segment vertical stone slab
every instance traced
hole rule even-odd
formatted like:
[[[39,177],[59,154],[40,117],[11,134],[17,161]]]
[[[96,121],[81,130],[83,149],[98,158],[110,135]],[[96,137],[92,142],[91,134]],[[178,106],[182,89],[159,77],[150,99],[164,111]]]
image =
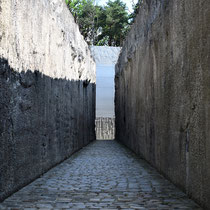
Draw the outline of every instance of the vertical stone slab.
[[[96,118],[95,124],[96,128],[95,127],[96,131],[96,139],[99,140],[114,140],[115,138],[115,118],[101,117],[97,118]]]
[[[121,48],[120,47],[98,46],[92,46],[91,48],[92,54],[96,63],[96,99],[97,97],[96,104],[96,138],[102,140],[111,140],[115,139],[115,125],[114,102],[114,85],[115,65],[118,59]]]
[[[210,146],[210,127],[209,122],[210,104],[210,65],[209,61],[210,49],[210,28],[209,24],[210,18],[210,2],[203,0],[199,1],[191,0],[169,1],[171,0],[161,1],[152,0],[150,1],[142,1],[139,13],[124,45],[116,68],[115,84],[116,84],[115,104],[116,116],[116,138],[142,156],[173,182],[188,193],[188,195],[197,201],[205,207],[210,209]]]
[[[1,0],[0,3],[0,200],[1,200],[30,182],[60,162],[67,158],[73,153],[82,147],[95,140],[95,84],[96,78],[95,63],[90,53],[89,48],[81,35],[77,26],[64,1],[60,0],[49,1],[47,0],[37,0],[36,2],[31,0]]]

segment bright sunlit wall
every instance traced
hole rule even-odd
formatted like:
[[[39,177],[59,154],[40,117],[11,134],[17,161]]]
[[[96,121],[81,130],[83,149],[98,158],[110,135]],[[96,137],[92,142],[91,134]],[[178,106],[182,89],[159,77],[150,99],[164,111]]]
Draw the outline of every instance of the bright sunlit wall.
[[[119,56],[120,50],[122,48],[118,47],[98,46],[93,46],[95,47],[91,47],[93,56],[96,62],[96,117],[109,117],[113,118],[114,116],[114,87],[115,65]]]

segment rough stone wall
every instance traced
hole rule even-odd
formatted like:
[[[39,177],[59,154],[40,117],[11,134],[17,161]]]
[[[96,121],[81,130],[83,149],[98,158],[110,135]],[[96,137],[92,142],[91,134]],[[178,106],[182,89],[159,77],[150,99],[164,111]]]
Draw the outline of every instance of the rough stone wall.
[[[79,32],[78,27],[63,0],[1,0],[0,3],[0,200],[1,200],[42,174],[55,165],[71,155],[74,152],[95,139],[95,64],[90,54],[88,46]]]
[[[210,1],[204,0],[178,0],[180,1],[166,0],[161,1],[153,0],[144,0],[141,5],[140,11],[124,45],[121,55],[116,66],[116,99],[115,107],[116,113],[116,138],[132,149],[143,157],[160,171],[173,182],[187,192],[187,194],[205,207],[210,209],[210,84],[210,23]]]
[[[99,140],[114,140],[115,138],[115,118],[103,117],[98,117],[95,122],[96,128],[95,127],[96,131],[96,139]]]

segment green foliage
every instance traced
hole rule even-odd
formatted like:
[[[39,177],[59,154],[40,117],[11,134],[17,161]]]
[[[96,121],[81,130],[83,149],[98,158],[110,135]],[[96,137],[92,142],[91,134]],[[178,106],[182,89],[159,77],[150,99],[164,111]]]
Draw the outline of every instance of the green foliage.
[[[113,1],[109,0],[107,4],[108,5],[101,9],[101,13],[100,13],[98,26],[102,28],[102,33],[98,36],[98,40],[106,40],[103,44],[111,46],[121,46],[124,38],[125,38],[128,26],[128,14],[126,10],[126,5],[122,2],[120,0],[116,0],[112,2]]]
[[[109,0],[105,7],[94,5],[94,0],[65,0],[70,10],[79,26],[80,30],[88,44],[101,45],[117,46],[121,46],[124,39],[129,29],[129,16],[126,9],[126,5],[120,0],[115,0],[113,1]]]

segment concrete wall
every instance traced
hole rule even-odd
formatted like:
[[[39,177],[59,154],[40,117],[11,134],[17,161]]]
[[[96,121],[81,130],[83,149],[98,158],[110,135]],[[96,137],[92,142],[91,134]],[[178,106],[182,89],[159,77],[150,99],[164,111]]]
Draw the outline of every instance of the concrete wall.
[[[87,45],[80,33],[78,27],[74,22],[73,18],[63,0],[39,0],[35,1],[31,0],[1,0],[0,3],[0,200],[1,200],[28,183],[55,165],[71,155],[74,152],[95,139],[95,64],[91,56]]]
[[[116,75],[115,79],[116,83],[116,139],[122,142],[147,160],[173,182],[188,193],[187,194],[205,207],[210,209],[210,61],[209,63],[210,55],[210,1],[204,0],[181,0],[177,1],[169,0],[160,1],[154,0],[145,0],[141,5],[140,11],[124,45],[116,69]]]
[[[115,65],[118,59],[121,48],[120,47],[98,46],[91,47],[92,54],[96,63],[96,123],[95,121],[96,127],[96,139],[105,140],[115,139],[115,121],[114,114],[115,116],[114,109],[114,81],[115,69]]]
[[[111,118],[101,117],[100,118],[96,118],[95,125],[96,123],[96,139],[99,140],[114,140],[115,138],[115,118]]]

